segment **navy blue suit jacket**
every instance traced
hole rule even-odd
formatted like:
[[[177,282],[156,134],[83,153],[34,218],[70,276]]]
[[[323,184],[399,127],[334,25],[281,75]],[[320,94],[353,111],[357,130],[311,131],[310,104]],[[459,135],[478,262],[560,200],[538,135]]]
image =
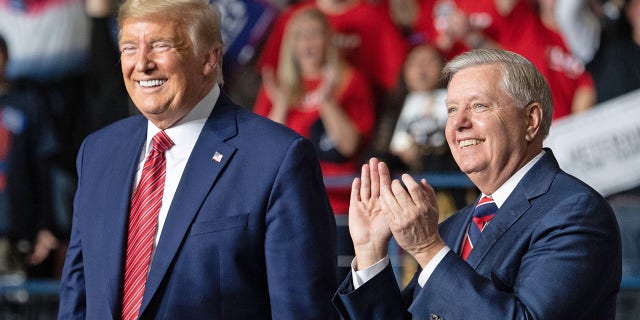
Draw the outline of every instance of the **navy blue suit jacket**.
[[[546,154],[524,177],[484,230],[481,238],[465,262],[459,254],[466,229],[470,222],[472,206],[466,207],[439,225],[439,233],[451,250],[437,267],[423,288],[417,285],[417,274],[401,295],[390,267],[354,291],[349,277],[344,281],[334,298],[334,303],[346,319],[428,319],[546,319],[614,319],[617,295],[621,277],[621,246],[617,222],[607,202],[596,192],[582,182],[560,170],[551,150],[546,149]]]
[[[312,144],[289,129],[238,107],[222,93],[197,141],[186,166],[167,216],[151,265],[140,313],[142,319],[329,319],[335,312],[330,302],[336,283],[335,222],[326,195],[319,166]],[[77,159],[79,183],[75,197],[71,238],[62,278],[59,315],[60,319],[117,319],[121,317],[122,283],[129,208],[135,172],[146,136],[147,120],[140,115],[116,123],[89,136],[83,143]],[[215,152],[223,155],[221,161],[212,161]]]

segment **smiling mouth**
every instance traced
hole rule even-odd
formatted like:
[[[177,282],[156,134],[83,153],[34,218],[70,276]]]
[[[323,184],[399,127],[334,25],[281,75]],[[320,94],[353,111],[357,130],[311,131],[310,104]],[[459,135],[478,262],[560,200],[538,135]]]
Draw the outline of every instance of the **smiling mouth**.
[[[466,139],[468,140],[463,140],[458,142],[459,147],[462,148],[466,147],[480,144],[484,140],[474,139]]]
[[[142,80],[138,81],[138,83],[141,87],[146,88],[157,87],[162,85],[168,80],[153,79],[155,80]]]

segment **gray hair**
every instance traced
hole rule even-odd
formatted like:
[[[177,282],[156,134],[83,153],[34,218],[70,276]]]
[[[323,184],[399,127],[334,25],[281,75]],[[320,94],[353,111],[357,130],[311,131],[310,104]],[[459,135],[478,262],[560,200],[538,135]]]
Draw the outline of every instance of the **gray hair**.
[[[548,84],[545,78],[535,67],[530,61],[518,54],[512,52],[496,49],[476,49],[458,55],[445,66],[442,72],[443,78],[445,82],[448,86],[454,75],[459,71],[466,68],[481,65],[494,64],[498,65],[501,71],[503,88],[506,92],[513,100],[518,108],[524,108],[532,103],[538,103],[542,106],[543,116],[540,128],[540,132],[543,138],[548,135],[552,120],[553,110],[553,104],[551,92]]]
[[[216,71],[216,80],[218,84],[223,85],[222,66],[222,52],[223,42],[221,32],[221,18],[217,7],[206,0],[125,0],[119,8],[118,16],[119,38],[121,35],[123,24],[125,20],[130,18],[137,19],[146,18],[159,21],[167,21],[176,22],[179,28],[183,29],[191,42],[195,54],[203,54],[207,51],[213,48],[217,48],[221,51]]]

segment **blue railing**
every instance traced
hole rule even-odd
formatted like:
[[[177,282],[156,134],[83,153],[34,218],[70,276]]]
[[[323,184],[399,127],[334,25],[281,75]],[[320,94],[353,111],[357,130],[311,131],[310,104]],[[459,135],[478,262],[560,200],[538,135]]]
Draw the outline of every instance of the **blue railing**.
[[[640,290],[640,275],[623,275],[621,282],[621,289],[624,290]]]
[[[449,188],[473,188],[475,187],[469,178],[465,175],[461,173],[451,172],[452,173],[436,172],[423,172],[419,173],[411,173],[414,179],[418,180],[424,178],[425,178],[432,187]],[[324,178],[324,183],[327,188],[349,188],[356,175],[344,175],[342,176],[333,176]]]
[[[30,295],[45,296],[57,296],[59,291],[60,284],[59,280],[51,279],[31,279],[16,283],[0,283],[0,295],[4,295],[17,293],[24,292]]]

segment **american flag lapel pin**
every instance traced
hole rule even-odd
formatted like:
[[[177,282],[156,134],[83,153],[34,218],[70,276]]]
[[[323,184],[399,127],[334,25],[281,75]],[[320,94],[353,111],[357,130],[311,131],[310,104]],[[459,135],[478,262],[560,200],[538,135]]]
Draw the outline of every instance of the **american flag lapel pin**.
[[[211,160],[220,163],[223,157],[224,156],[220,153],[216,151],[213,156]]]

